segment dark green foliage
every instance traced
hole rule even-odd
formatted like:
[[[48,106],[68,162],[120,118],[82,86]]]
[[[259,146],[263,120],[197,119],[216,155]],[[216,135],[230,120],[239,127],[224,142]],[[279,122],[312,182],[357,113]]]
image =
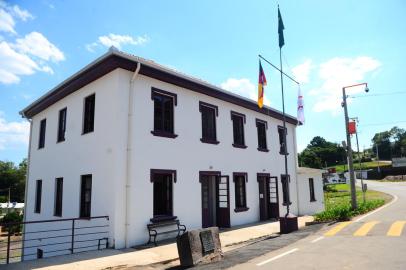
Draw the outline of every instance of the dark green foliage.
[[[372,139],[373,146],[372,150],[374,155],[376,156],[376,145],[378,148],[379,158],[383,160],[389,160],[393,157],[398,157],[406,155],[406,131],[403,129],[397,127],[393,127],[392,129],[378,133],[376,133]]]
[[[11,188],[11,197],[10,202],[24,202],[25,184],[26,178],[27,164],[27,160],[25,159],[17,166],[12,162],[0,161],[0,192],[1,200],[8,199],[8,188]]]
[[[351,205],[349,204],[341,204],[337,205],[315,215],[315,220],[320,222],[333,221],[346,221],[350,220],[352,216],[360,215],[368,212],[381,206],[385,203],[383,199],[377,199],[373,200],[367,201],[365,203],[361,202],[356,210],[352,210]]]
[[[312,139],[312,140],[308,145],[299,155],[299,163],[301,167],[322,168],[328,166],[332,166],[346,162],[346,153],[344,148],[338,144],[326,141],[324,138],[317,136]]]
[[[7,214],[2,218],[1,223],[9,223],[22,222],[23,220],[23,215],[21,215],[16,212],[12,212]],[[11,233],[16,233],[21,232],[22,228],[22,225],[15,225],[13,226],[7,227],[4,229],[8,230],[9,228]]]

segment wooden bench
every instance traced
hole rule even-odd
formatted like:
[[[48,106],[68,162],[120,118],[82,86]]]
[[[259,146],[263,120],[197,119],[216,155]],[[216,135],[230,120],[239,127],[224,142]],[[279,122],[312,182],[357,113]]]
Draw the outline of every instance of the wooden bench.
[[[181,224],[180,224],[179,220],[173,220],[169,221],[165,221],[154,223],[147,224],[147,226],[149,233],[149,240],[147,244],[151,243],[152,237],[153,239],[154,245],[157,246],[156,239],[158,235],[163,235],[177,232],[177,236],[181,235],[181,233],[183,234],[186,230],[186,226]],[[161,229],[166,227],[173,227],[167,230],[161,230]],[[177,229],[172,228],[177,225]]]

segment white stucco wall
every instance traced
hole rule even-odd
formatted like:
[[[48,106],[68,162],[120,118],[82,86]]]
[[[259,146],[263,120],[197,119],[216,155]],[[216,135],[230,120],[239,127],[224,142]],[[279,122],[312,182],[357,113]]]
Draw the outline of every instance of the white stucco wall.
[[[309,169],[307,168],[302,171],[302,168],[299,168],[298,173],[297,180],[298,186],[299,208],[299,215],[312,215],[316,213],[320,212],[324,210],[324,196],[322,176],[322,171],[320,170]],[[314,183],[314,187],[315,197],[316,201],[310,201],[310,195],[309,178],[313,178]]]
[[[40,113],[34,116],[32,120],[32,130],[28,185],[27,192],[27,201],[25,213],[27,221],[70,218],[75,218],[79,216],[80,189],[81,175],[92,174],[92,195],[91,216],[110,215],[109,227],[111,240],[118,230],[122,230],[120,211],[116,211],[117,208],[121,209],[123,205],[117,205],[114,199],[116,195],[122,193],[123,182],[125,178],[124,169],[126,154],[125,147],[126,139],[127,100],[118,87],[118,79],[119,71],[115,70],[59,101]],[[82,122],[84,98],[96,92],[94,132],[82,135]],[[53,216],[54,207],[55,181],[56,177],[63,177],[63,214],[61,218]],[[57,130],[59,110],[67,107],[67,112],[65,141],[57,143]],[[34,213],[36,180],[42,179],[42,193],[41,214]],[[39,128],[39,122],[46,117],[46,126],[45,147],[38,150]],[[59,223],[43,223],[41,229],[70,226],[65,222]],[[27,226],[27,231],[34,230],[34,226]],[[44,248],[45,253],[48,248]]]

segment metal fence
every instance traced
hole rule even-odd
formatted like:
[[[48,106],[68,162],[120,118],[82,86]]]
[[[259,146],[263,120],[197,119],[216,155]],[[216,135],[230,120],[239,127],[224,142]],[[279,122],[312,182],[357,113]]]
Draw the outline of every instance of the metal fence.
[[[0,224],[4,233],[0,238],[0,264],[16,262],[60,255],[71,254],[86,251],[108,248],[109,220],[109,216],[95,216],[95,217],[31,221]]]

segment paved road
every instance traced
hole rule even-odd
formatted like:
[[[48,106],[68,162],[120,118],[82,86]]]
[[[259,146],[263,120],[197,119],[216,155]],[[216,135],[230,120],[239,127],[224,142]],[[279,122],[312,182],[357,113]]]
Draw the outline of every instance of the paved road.
[[[344,222],[325,227],[316,233],[300,240],[281,249],[269,252],[245,263],[234,266],[230,269],[299,269],[303,270],[308,269],[355,269],[360,270],[369,269],[406,269],[406,229],[402,230],[406,222],[406,183],[383,183],[371,181],[366,181],[368,188],[388,193],[394,196],[394,200],[379,210],[373,212],[350,222]]]

